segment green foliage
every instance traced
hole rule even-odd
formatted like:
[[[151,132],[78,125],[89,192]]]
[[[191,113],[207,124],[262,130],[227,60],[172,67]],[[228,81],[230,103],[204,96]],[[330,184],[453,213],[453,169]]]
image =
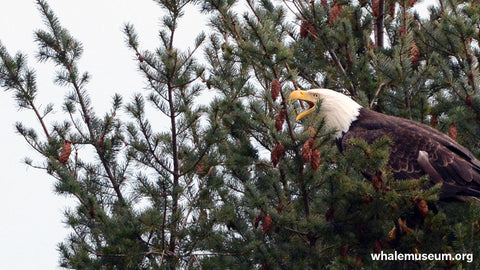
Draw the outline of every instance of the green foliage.
[[[305,117],[300,124],[294,119],[303,108],[298,104],[288,104],[286,98],[293,89],[323,87],[350,93],[359,103],[371,109],[433,125],[445,132],[452,127],[457,128],[457,140],[476,154],[480,153],[478,75],[480,4],[466,1],[439,1],[439,5],[430,9],[430,18],[424,19],[414,12],[411,1],[260,1],[243,0],[173,1],[155,0],[165,12],[159,34],[159,48],[143,49],[133,25],[125,24],[124,32],[127,45],[137,57],[138,67],[149,87],[125,103],[120,95],[113,95],[111,109],[103,117],[95,114],[86,89],[90,76],[77,65],[83,51],[82,45],[61,24],[46,2],[39,0],[37,4],[47,27],[35,32],[39,61],[51,61],[59,68],[54,81],[69,89],[61,106],[66,118],[53,120],[49,115],[56,107],[50,104],[41,112],[35,98],[38,90],[34,71],[28,68],[25,56],[19,53],[12,57],[0,43],[0,86],[13,92],[19,108],[32,110],[42,129],[42,133],[19,122],[15,128],[33,149],[45,157],[42,164],[26,159],[27,164],[44,170],[56,179],[56,192],[77,199],[76,207],[65,212],[66,222],[73,232],[59,246],[61,267],[80,269],[382,269],[477,269],[479,261],[373,261],[371,253],[472,253],[475,259],[480,253],[477,243],[480,239],[480,210],[478,202],[438,202],[439,185],[432,186],[428,179],[395,181],[387,165],[391,142],[386,136],[371,144],[352,138],[345,152],[340,154],[334,145],[333,130],[326,130],[320,117]],[[210,34],[200,33],[190,50],[183,52],[172,45],[186,5],[197,4],[210,19]],[[205,106],[195,105],[202,90],[212,94],[211,102]],[[67,163],[60,160],[68,141],[72,142],[71,154]],[[168,128],[157,130],[151,119],[166,121]],[[196,60],[203,48],[205,64]],[[384,14],[379,14],[375,3],[383,6]]]

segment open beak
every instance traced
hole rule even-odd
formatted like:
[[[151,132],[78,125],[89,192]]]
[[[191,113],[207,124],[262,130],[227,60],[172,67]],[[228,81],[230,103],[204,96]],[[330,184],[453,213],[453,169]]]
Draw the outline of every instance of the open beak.
[[[302,90],[296,90],[291,93],[289,97],[288,102],[292,102],[296,100],[304,101],[308,104],[309,108],[306,110],[297,115],[296,119],[297,121],[301,119],[312,112],[315,109],[316,105],[316,100],[311,99],[309,95],[306,94],[306,91]]]

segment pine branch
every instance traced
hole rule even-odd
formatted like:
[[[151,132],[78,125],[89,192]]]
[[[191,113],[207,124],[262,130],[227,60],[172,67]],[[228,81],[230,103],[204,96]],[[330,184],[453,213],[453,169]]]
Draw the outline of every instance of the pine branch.
[[[378,2],[378,12],[377,16],[375,20],[375,34],[376,44],[379,48],[383,48],[384,46],[384,13],[385,1],[383,0],[377,0]]]
[[[105,170],[119,201],[123,204],[127,203],[121,191],[119,182],[116,178],[101,146],[97,142],[96,134],[92,122],[93,112],[89,105],[88,97],[83,89],[83,83],[87,81],[86,73],[79,83],[78,78],[78,71],[76,66],[76,62],[80,57],[82,53],[82,49],[80,43],[75,40],[60,24],[57,18],[51,10],[46,2],[38,0],[37,3],[47,24],[50,28],[50,33],[45,33],[41,31],[37,31],[37,41],[42,49],[40,51],[39,56],[41,60],[54,60],[56,64],[63,67],[67,73],[63,81],[72,85],[82,112],[89,134],[89,138]],[[53,35],[53,41],[49,40],[49,35]],[[55,52],[55,54],[48,53]]]
[[[35,115],[41,126],[47,139],[50,139],[50,135],[44,121],[44,116],[41,115],[34,101],[37,90],[35,76],[34,72],[28,70],[24,65],[24,58],[22,54],[17,54],[16,59],[13,59],[8,53],[5,47],[0,42],[0,58],[2,62],[2,66],[0,66],[0,83],[8,89],[16,89],[16,95],[17,103],[20,108],[28,108],[34,111]]]

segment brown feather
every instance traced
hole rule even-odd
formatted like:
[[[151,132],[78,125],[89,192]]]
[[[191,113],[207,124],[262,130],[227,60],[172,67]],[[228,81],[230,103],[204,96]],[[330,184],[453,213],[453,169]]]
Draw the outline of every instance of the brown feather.
[[[383,114],[362,108],[358,117],[351,125],[349,131],[345,133],[343,137],[339,139],[338,145],[341,151],[347,146],[348,138],[360,138],[370,144],[387,135],[393,142],[390,154],[389,163],[395,179],[416,179],[428,173],[433,182],[443,182],[448,184],[442,194],[446,196],[463,195],[480,197],[480,163],[469,150],[455,142],[452,138],[429,126],[410,120]],[[418,156],[420,151],[425,153],[423,157]]]

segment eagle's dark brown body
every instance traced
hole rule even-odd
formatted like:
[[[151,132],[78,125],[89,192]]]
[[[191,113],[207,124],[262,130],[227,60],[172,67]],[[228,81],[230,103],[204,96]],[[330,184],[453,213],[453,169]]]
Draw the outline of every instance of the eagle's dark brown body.
[[[368,143],[372,143],[382,137],[389,136],[393,142],[389,160],[389,164],[396,179],[403,179],[418,178],[428,173],[433,182],[443,182],[441,198],[451,198],[459,196],[469,196],[480,197],[480,163],[470,151],[439,131],[428,126],[414,121],[387,115],[361,108],[357,119],[353,121],[348,131],[343,134],[337,141],[341,152],[346,146],[347,140],[351,138],[359,138],[364,140]],[[419,154],[422,150],[425,154],[423,160]]]
[[[292,91],[288,100],[303,100],[309,105],[308,109],[297,115],[297,121],[314,112],[318,102],[321,100],[319,111],[325,122],[325,127],[329,129],[336,129],[335,137],[341,152],[347,145],[347,141],[351,138],[359,138],[371,143],[385,136],[389,137],[393,142],[389,159],[389,164],[396,179],[416,179],[427,174],[433,183],[443,183],[440,195],[441,199],[456,199],[467,196],[480,198],[480,163],[469,150],[459,144],[444,134],[426,125],[409,120],[379,113],[364,108],[349,97],[339,92],[323,88],[303,90]]]

